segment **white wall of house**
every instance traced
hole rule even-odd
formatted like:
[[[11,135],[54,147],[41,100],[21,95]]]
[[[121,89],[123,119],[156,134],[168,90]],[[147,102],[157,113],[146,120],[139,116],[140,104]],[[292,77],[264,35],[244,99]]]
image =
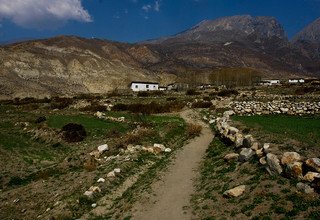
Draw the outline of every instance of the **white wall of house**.
[[[273,85],[280,84],[280,80],[263,80],[261,83],[261,85]]]
[[[289,79],[289,81],[287,82],[292,83],[303,83],[306,81],[303,79]]]
[[[159,88],[159,84],[149,83],[144,83],[135,82],[131,83],[131,90],[134,91],[151,91],[158,90]]]

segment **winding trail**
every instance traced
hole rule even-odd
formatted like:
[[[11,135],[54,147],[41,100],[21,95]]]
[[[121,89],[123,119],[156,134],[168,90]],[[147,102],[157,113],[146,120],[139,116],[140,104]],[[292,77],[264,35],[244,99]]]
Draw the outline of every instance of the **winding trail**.
[[[202,122],[199,118],[199,114],[190,109],[181,113],[181,116],[189,123],[201,124],[203,128],[200,136],[195,138],[177,152],[173,161],[169,166],[167,171],[162,174],[161,179],[152,184],[152,188],[153,194],[146,200],[142,199],[132,207],[132,219],[137,220],[152,220],[163,219],[170,220],[191,219],[194,217],[189,209],[191,196],[194,192],[194,187],[193,180],[199,175],[198,168],[206,150],[213,138],[213,134],[209,126]]]

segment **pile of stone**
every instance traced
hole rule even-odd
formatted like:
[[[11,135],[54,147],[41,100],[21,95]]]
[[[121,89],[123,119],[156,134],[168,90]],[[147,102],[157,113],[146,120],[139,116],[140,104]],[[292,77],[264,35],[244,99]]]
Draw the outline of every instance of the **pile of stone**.
[[[221,137],[226,139],[234,145],[238,152],[225,155],[224,159],[227,161],[236,160],[240,162],[245,162],[250,160],[255,157],[259,159],[260,164],[264,165],[269,173],[273,175],[282,175],[286,177],[296,179],[302,182],[297,185],[298,189],[308,193],[314,192],[314,188],[318,190],[320,189],[320,158],[313,158],[305,159],[296,152],[286,152],[281,155],[276,155],[272,149],[271,144],[267,143],[260,143],[254,139],[251,135],[244,135],[236,128],[229,125],[231,115],[236,113],[233,111],[226,111],[221,118],[216,118],[216,127]]]
[[[102,119],[118,122],[125,122],[125,117],[116,117],[106,116],[106,114],[98,111],[99,112],[97,112],[93,115],[100,119]]]
[[[152,146],[147,146],[135,145],[135,146],[130,144],[128,145],[126,150],[124,150],[124,154],[134,154],[132,153],[143,151],[155,154],[163,153],[161,152],[170,153],[172,151],[171,148],[167,148],[162,144],[158,144],[156,143]]]
[[[241,101],[243,102],[235,101],[229,104],[236,114],[241,115],[256,115],[279,114],[297,115],[312,114],[316,114],[320,113],[320,102],[292,102],[285,100],[279,101],[276,100],[267,102],[249,101]]]

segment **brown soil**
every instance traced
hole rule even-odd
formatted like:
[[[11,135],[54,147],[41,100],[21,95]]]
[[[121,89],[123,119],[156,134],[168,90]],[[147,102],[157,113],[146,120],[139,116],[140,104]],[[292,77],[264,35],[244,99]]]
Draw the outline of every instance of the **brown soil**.
[[[198,168],[208,146],[212,140],[213,134],[210,128],[202,122],[192,110],[182,112],[181,115],[188,123],[194,123],[201,124],[203,128],[200,136],[192,140],[177,153],[173,163],[169,165],[167,172],[162,174],[160,180],[153,183],[151,187],[154,194],[148,194],[144,196],[137,203],[133,205],[132,212],[132,219],[176,219],[174,220],[183,219],[192,219],[193,217],[190,208],[190,202],[191,196],[194,192],[194,181],[198,176]]]

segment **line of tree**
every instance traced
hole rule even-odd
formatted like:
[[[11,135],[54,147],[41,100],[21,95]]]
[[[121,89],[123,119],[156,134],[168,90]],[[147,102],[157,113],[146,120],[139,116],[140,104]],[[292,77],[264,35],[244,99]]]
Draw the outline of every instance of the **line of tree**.
[[[223,68],[215,70],[209,77],[210,83],[215,85],[218,86],[225,85],[226,87],[243,86],[251,86],[256,84],[260,82],[261,80],[261,73],[254,69],[249,68],[237,67],[232,67],[228,68]]]

